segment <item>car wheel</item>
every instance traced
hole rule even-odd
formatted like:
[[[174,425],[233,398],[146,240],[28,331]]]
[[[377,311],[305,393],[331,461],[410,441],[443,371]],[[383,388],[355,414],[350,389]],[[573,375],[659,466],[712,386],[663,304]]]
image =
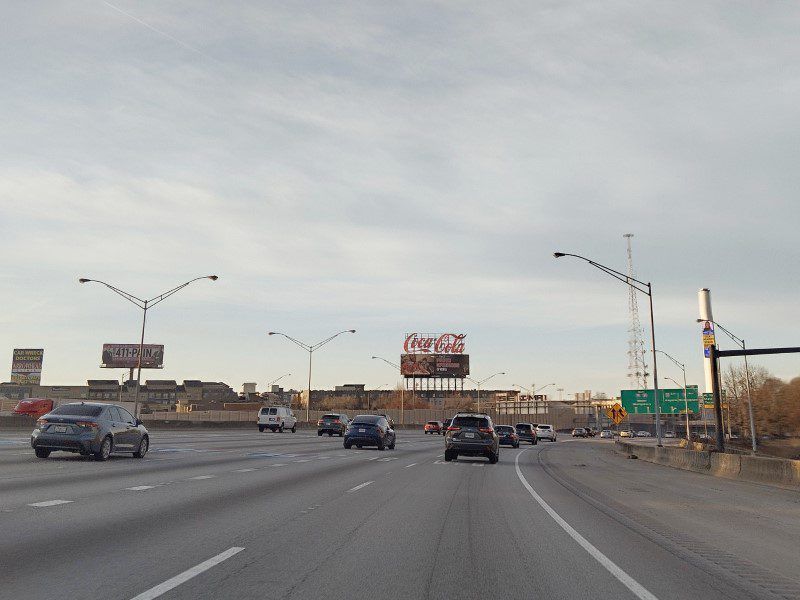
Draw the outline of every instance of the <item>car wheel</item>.
[[[328,432],[328,436],[331,437],[332,437],[333,433],[332,432]]]
[[[364,446],[360,444],[356,444],[356,445],[358,449],[362,449],[363,447]]]
[[[395,448],[396,441],[394,439],[391,444],[388,446],[389,450],[394,450]]]
[[[292,433],[296,433],[296,423],[292,426],[291,431]]]
[[[51,450],[42,448],[36,448],[35,450],[35,454],[37,458],[46,458],[50,456]]]
[[[488,457],[490,465],[491,464],[495,464],[498,462],[499,458],[499,453],[496,453],[490,452]]]
[[[345,449],[350,449],[352,445],[350,442],[346,441],[345,441],[343,445]]]
[[[282,422],[281,424],[277,429],[278,432],[283,433],[284,428],[284,424]]]
[[[320,436],[320,438],[323,434],[323,432],[322,431],[318,431],[318,436]]]
[[[137,451],[133,453],[133,456],[140,459],[144,457],[147,452],[149,448],[149,440],[147,436],[144,436],[140,442],[139,446]]]
[[[111,451],[112,445],[112,441],[110,436],[106,436],[103,440],[100,447],[99,451],[94,453],[95,459],[99,461],[105,461],[109,458]]]
[[[266,428],[264,426],[260,425],[258,427],[259,432],[261,432],[263,433]]]
[[[340,432],[339,435],[339,437],[343,437],[344,433],[342,432]]]
[[[386,448],[386,447],[383,442],[379,442],[377,449],[380,451],[384,451]]]
[[[450,451],[446,451],[444,455],[445,462],[449,462],[452,461],[454,457],[455,459],[455,454]]]

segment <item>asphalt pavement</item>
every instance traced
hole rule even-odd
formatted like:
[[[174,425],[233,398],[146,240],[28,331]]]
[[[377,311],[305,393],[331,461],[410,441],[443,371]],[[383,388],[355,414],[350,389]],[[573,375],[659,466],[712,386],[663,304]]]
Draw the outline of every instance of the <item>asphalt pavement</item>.
[[[151,451],[142,461],[121,455],[103,463],[61,452],[36,460],[24,434],[0,431],[0,599],[73,597],[127,600],[225,598],[490,598],[739,599],[800,598],[800,493],[706,476],[628,459],[612,452],[611,441],[560,438],[558,442],[502,449],[498,465],[470,458],[444,463],[442,437],[400,430],[396,450],[343,449],[340,437],[317,436],[315,432],[191,431],[153,431]]]

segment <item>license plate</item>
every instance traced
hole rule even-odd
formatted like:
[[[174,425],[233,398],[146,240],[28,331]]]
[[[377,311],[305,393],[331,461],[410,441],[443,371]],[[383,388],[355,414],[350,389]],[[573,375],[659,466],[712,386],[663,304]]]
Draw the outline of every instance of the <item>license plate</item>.
[[[361,427],[358,431],[361,433],[367,432],[366,431],[366,429],[362,428]]]
[[[53,430],[54,430],[55,433],[66,433],[67,431],[67,426],[54,426]]]
[[[473,433],[464,433],[464,437],[467,438],[475,438],[475,434]]]

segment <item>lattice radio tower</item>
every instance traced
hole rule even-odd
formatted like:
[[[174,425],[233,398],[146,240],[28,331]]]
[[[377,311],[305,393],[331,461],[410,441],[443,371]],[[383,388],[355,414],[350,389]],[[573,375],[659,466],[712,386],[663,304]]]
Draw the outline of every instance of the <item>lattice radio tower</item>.
[[[628,370],[628,376],[637,389],[643,390],[648,388],[647,379],[649,375],[645,360],[646,352],[644,344],[644,335],[639,316],[637,293],[635,289],[629,286],[629,310],[631,322],[629,331],[628,350],[629,361]],[[629,233],[622,236],[627,239],[628,275],[631,279],[635,276],[632,255],[632,238],[634,234]]]

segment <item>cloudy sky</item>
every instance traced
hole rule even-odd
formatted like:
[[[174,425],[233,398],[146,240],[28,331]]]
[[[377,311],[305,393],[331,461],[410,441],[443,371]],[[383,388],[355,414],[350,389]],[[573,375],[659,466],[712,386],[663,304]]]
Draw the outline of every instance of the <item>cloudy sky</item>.
[[[16,347],[45,347],[43,384],[74,384],[123,374],[98,368],[103,342],[137,342],[141,320],[136,308],[97,284],[78,285],[81,276],[107,281],[140,297],[152,297],[194,276],[218,273],[220,280],[195,283],[148,313],[147,341],[165,344],[165,369],[151,378],[223,380],[238,389],[243,381],[266,382],[291,371],[282,383],[304,388],[308,356],[269,329],[315,343],[342,329],[357,328],[314,354],[315,388],[357,381],[372,386],[397,383],[394,372],[371,355],[398,360],[405,331],[466,332],[473,377],[506,371],[491,382],[499,386],[557,383],[567,393],[588,389],[614,394],[627,386],[627,289],[581,261],[551,258],[554,250],[580,254],[625,271],[625,233],[633,233],[636,274],[653,282],[658,346],[686,363],[690,381],[704,385],[696,290],[712,288],[715,318],[756,347],[800,345],[798,318],[800,98],[800,7],[792,3],[597,1],[464,2],[227,2],[101,1],[4,3],[2,7],[0,123],[0,357]],[[757,361],[785,379],[800,374],[800,355]],[[677,368],[661,362],[661,374],[681,379]],[[642,323],[648,326],[646,297],[640,297]]]

